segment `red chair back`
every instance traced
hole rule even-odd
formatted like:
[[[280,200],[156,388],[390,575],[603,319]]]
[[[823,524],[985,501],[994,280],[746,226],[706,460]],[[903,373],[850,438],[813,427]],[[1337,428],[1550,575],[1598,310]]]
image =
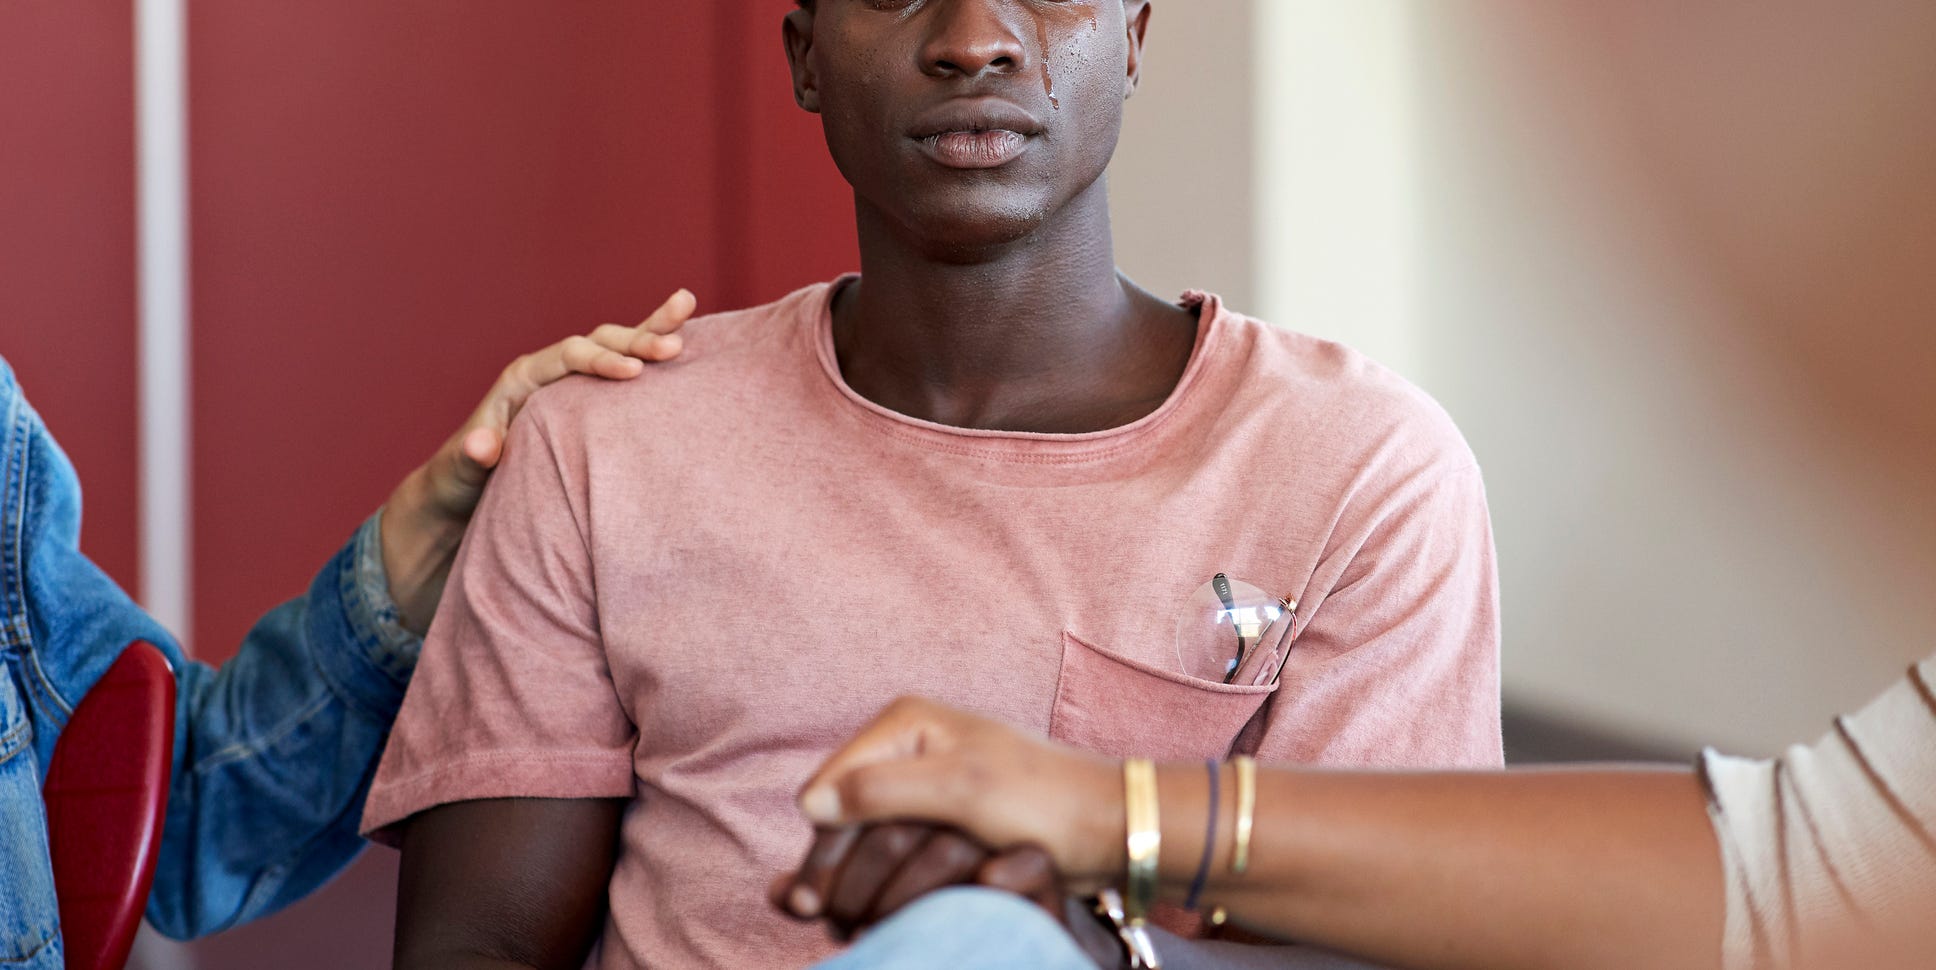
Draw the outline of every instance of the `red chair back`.
[[[175,712],[176,680],[163,654],[149,643],[137,641],[129,646],[81,702],[57,742],[43,790],[67,970],[120,970],[126,962],[151,889],[170,779]]]

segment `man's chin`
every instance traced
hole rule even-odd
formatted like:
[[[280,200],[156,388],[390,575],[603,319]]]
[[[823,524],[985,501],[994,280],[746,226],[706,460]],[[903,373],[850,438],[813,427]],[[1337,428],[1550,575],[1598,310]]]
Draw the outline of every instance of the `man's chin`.
[[[1048,215],[1046,207],[1032,200],[1005,200],[1003,205],[943,204],[913,214],[904,224],[923,252],[931,258],[946,262],[972,263],[983,261],[1027,239],[1043,227]]]

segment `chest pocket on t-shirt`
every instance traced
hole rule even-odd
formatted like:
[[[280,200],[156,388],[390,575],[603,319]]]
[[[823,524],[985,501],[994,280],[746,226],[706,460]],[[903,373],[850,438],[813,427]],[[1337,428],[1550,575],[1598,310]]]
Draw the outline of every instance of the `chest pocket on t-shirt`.
[[[1051,738],[1113,757],[1143,756],[1164,760],[1226,757],[1239,735],[1276,689],[1276,685],[1228,685],[1162,669],[1090,643],[1066,629],[1063,634],[1063,653],[1049,729]]]

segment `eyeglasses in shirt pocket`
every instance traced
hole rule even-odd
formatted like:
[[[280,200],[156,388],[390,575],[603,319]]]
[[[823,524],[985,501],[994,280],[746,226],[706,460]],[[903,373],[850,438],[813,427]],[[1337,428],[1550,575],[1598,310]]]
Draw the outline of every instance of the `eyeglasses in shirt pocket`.
[[[1095,645],[1065,629],[1061,665],[1048,734],[1057,740],[1113,757],[1145,756],[1161,760],[1225,758],[1240,734],[1276,689],[1278,685],[1236,685],[1210,681],[1163,669]]]

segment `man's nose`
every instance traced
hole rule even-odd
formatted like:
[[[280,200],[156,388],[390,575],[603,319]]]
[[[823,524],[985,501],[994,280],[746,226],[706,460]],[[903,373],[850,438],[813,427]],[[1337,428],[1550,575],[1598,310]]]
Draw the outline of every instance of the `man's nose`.
[[[974,78],[986,73],[1015,73],[1027,68],[1033,57],[1023,31],[1025,20],[1032,15],[1025,9],[1027,3],[1017,3],[1012,0],[939,0],[921,54],[924,72],[932,76]]]

